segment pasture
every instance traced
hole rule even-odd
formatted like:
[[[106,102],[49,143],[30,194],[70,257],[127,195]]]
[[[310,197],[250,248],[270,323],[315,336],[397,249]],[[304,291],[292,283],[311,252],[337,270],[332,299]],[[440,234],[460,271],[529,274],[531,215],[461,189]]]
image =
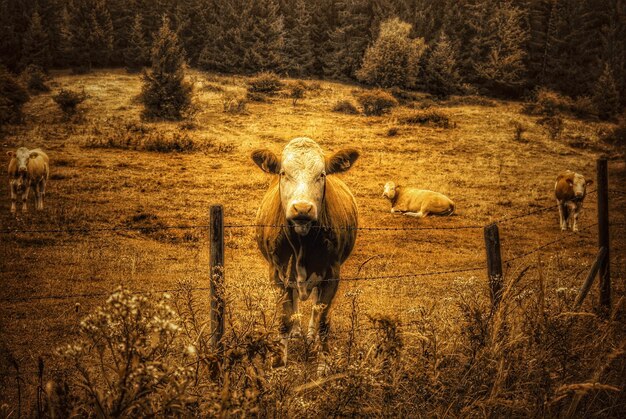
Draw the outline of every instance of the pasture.
[[[351,188],[359,207],[360,227],[377,229],[359,231],[355,250],[342,268],[342,277],[388,277],[341,283],[331,314],[332,381],[325,390],[303,387],[316,377],[307,345],[302,345],[289,366],[290,380],[267,371],[271,389],[263,397],[278,397],[277,382],[289,389],[270,411],[283,415],[402,414],[419,407],[425,416],[539,415],[567,411],[579,393],[586,412],[602,412],[611,417],[624,410],[624,307],[616,304],[624,294],[624,195],[611,194],[612,271],[615,309],[611,321],[596,316],[597,282],[582,308],[589,314],[575,317],[566,331],[559,317],[568,312],[597,252],[596,194],[587,195],[577,234],[560,231],[557,208],[501,223],[502,259],[511,260],[545,243],[568,237],[505,265],[505,284],[517,281],[508,292],[507,312],[498,320],[513,335],[502,348],[480,328],[489,299],[482,225],[554,205],[554,183],[558,172],[569,168],[595,180],[595,160],[602,155],[609,156],[610,189],[624,193],[626,176],[623,152],[599,140],[613,124],[567,117],[560,138],[552,139],[537,119],[522,112],[523,103],[463,96],[437,102],[418,94],[384,116],[349,115],[330,111],[339,100],[353,100],[361,86],[307,80],[305,95],[295,106],[285,93],[264,102],[249,102],[243,114],[224,112],[225,97],[246,94],[246,77],[192,73],[198,110],[191,123],[142,122],[136,97],[141,87],[139,76],[113,69],[79,76],[56,72],[50,84],[54,92],[61,88],[83,89],[89,97],[79,118],[66,122],[48,94],[36,95],[26,106],[26,123],[8,129],[1,141],[2,156],[20,146],[40,147],[50,155],[50,175],[45,209],[11,216],[7,180],[0,183],[0,230],[51,230],[0,234],[0,402],[17,405],[16,373],[20,378],[22,410],[34,404],[39,357],[45,361],[44,381],[70,375],[53,350],[76,339],[79,320],[105,301],[105,295],[122,286],[132,291],[178,290],[183,285],[200,288],[192,293],[200,317],[208,318],[208,216],[210,205],[223,204],[225,217],[227,334],[232,341],[254,330],[276,338],[276,294],[268,279],[267,266],[256,246],[253,227],[256,211],[270,180],[249,158],[255,148],[269,148],[278,154],[292,137],[309,136],[329,152],[352,146],[362,152],[357,164],[341,178]],[[445,193],[457,204],[454,216],[417,219],[389,213],[390,203],[382,197],[383,185],[389,181]],[[379,342],[390,342],[383,322],[397,328],[402,343],[390,350],[402,373],[385,383],[370,351],[384,352]],[[424,106],[449,116],[449,128],[409,123],[411,115]],[[615,386],[619,389],[571,390],[562,386],[593,382]],[[532,347],[527,326],[532,323],[545,338]],[[162,152],[174,140],[183,151]],[[523,139],[515,139],[515,124],[524,126]],[[310,304],[301,304],[304,324],[308,319]],[[409,396],[409,381],[423,390]],[[523,390],[544,383],[545,390]]]

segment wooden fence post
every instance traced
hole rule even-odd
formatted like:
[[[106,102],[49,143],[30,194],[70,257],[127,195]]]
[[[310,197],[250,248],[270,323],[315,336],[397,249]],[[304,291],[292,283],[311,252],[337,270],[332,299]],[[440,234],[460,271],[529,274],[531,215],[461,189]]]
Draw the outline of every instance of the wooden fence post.
[[[210,305],[211,309],[210,317],[211,323],[211,343],[214,348],[220,349],[221,345],[221,341],[224,331],[224,303],[223,299],[224,281],[224,234],[223,211],[222,205],[213,205],[210,209],[210,295],[211,301]]]
[[[502,263],[500,249],[500,245],[499,230],[497,224],[493,223],[484,228],[484,235],[487,260],[487,268],[490,291],[492,306],[492,310],[496,309],[500,301],[502,294],[503,282]]]
[[[607,248],[601,247],[586,279],[580,289],[576,300],[574,306],[577,310],[581,306],[587,294],[591,287],[600,267],[604,263],[606,256],[607,252]]]
[[[611,304],[610,256],[609,219],[608,196],[608,167],[606,158],[601,158],[597,160],[597,191],[598,235],[598,244],[600,249],[605,248],[606,252],[604,259],[599,268],[600,286],[600,305],[608,309]]]

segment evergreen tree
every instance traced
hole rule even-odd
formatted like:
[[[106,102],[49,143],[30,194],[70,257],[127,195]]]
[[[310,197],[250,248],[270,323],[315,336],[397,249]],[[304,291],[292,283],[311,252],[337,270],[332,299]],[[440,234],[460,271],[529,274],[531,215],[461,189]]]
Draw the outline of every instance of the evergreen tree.
[[[127,66],[130,71],[137,71],[147,64],[148,48],[144,34],[141,14],[137,14],[135,17],[127,47],[124,55]]]
[[[158,33],[151,51],[151,68],[144,73],[141,97],[144,107],[143,116],[150,118],[177,120],[182,119],[186,110],[190,109],[192,97],[192,86],[184,80],[185,76],[185,60],[182,49],[179,43],[176,33],[171,30],[169,19],[164,16],[161,28]]]
[[[284,51],[285,55],[285,69],[290,75],[301,76],[313,73],[314,59],[314,51],[311,39],[311,17],[307,8],[304,0],[295,0],[295,4],[293,4],[293,12],[290,19],[286,19],[285,47]]]
[[[337,25],[339,20],[337,6],[336,2],[332,0],[319,0],[317,5],[313,4],[309,4],[309,12],[311,16],[312,23],[311,38],[313,45],[313,58],[312,71],[314,75],[321,77],[325,74],[324,68],[328,66],[325,64],[329,61],[332,51],[332,44],[330,39],[330,35]]]
[[[338,25],[330,34],[329,41],[332,51],[326,60],[324,69],[325,75],[342,80],[347,80],[356,78],[356,71],[361,67],[363,56],[371,39],[370,35],[371,17],[367,5],[367,0],[345,0],[339,4]]]
[[[245,72],[274,71],[280,68],[283,61],[284,35],[283,19],[279,12],[277,0],[257,0],[247,5],[242,13],[243,23],[241,36],[243,53],[242,68]]]
[[[177,36],[186,54],[187,59],[191,65],[197,64],[199,56],[202,50],[206,33],[206,24],[204,11],[208,9],[209,3],[205,0],[178,0],[174,14],[174,18]]]
[[[17,31],[15,19],[14,17],[16,12],[13,6],[9,0],[0,0],[0,61],[8,67],[14,69],[18,68],[19,57],[17,53],[20,49],[20,41],[19,32]]]
[[[487,87],[498,90],[508,90],[520,87],[526,81],[526,70],[525,63],[526,53],[524,47],[529,34],[524,26],[524,11],[516,6],[512,2],[508,1],[498,2],[490,12],[479,33],[473,40],[475,46],[474,50],[480,51],[474,63],[474,69],[479,80],[484,83]]]
[[[457,53],[444,31],[440,36],[426,58],[423,70],[423,84],[426,91],[438,96],[445,97],[459,91],[461,86],[461,79],[458,70],[458,66],[456,57]]]
[[[36,8],[31,15],[30,25],[27,31],[24,35],[23,40],[22,57],[21,64],[23,68],[27,67],[29,65],[35,65],[43,69],[47,69],[49,66],[51,61],[50,44],[48,39],[48,35],[43,26],[39,12]]]
[[[362,66],[356,74],[359,80],[369,84],[377,85],[383,87],[415,88],[419,71],[419,61],[425,49],[425,43],[423,38],[415,39],[409,39],[411,28],[409,24],[395,18],[383,22],[380,27],[380,33],[377,39],[365,52]]]
[[[89,48],[90,58],[90,63],[99,66],[104,66],[109,64],[113,48],[113,27],[111,17],[106,4],[106,0],[94,0],[89,17],[90,34],[87,40]]]
[[[594,87],[592,101],[596,107],[598,112],[598,116],[603,119],[609,119],[614,117],[619,113],[620,107],[620,102],[619,93],[613,74],[612,70],[609,64],[605,62],[604,68]]]
[[[22,108],[29,98],[28,92],[4,66],[0,64],[0,126],[9,123],[19,123],[22,119]]]
[[[216,11],[215,15],[207,16],[205,24],[206,32],[205,43],[198,59],[198,64],[201,69],[230,73],[242,72],[244,45],[242,34],[242,28],[244,16],[243,12],[246,6],[246,0],[212,0],[212,9]]]

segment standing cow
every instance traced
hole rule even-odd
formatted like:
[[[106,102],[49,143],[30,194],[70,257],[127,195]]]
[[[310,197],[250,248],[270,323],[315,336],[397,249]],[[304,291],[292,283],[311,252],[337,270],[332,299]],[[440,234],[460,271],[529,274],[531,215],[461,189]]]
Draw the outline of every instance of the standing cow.
[[[49,157],[39,148],[31,150],[24,147],[19,147],[16,152],[8,151],[7,154],[11,158],[8,168],[8,174],[10,179],[11,209],[12,214],[16,212],[16,202],[18,194],[21,194],[22,212],[27,212],[27,202],[29,191],[32,188],[35,194],[36,210],[43,210],[46,182],[49,176]]]
[[[563,231],[569,228],[573,231],[578,231],[577,222],[578,217],[582,211],[583,202],[585,198],[587,186],[593,184],[593,180],[585,180],[584,176],[569,170],[560,173],[557,178],[555,186],[555,194],[559,211],[560,221],[560,226]]]
[[[257,150],[252,153],[252,159],[263,171],[276,175],[262,201],[257,214],[257,242],[261,252],[269,264],[270,278],[282,291],[281,341],[283,348],[282,356],[274,366],[286,365],[288,337],[300,334],[300,323],[293,318],[298,309],[298,300],[306,301],[311,294],[314,302],[308,329],[308,337],[314,339],[319,335],[321,354],[328,353],[327,338],[329,327],[328,315],[331,303],[337,291],[341,265],[349,256],[355,244],[358,213],[355,200],[347,185],[332,175],[350,170],[360,154],[354,149],[344,149],[327,158],[318,144],[309,138],[295,138],[285,147],[280,158],[268,150]]]

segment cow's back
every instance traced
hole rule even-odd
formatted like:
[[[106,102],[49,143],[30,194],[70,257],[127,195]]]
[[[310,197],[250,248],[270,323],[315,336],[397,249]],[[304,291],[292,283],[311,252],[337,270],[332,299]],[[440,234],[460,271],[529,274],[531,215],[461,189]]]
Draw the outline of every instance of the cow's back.
[[[574,197],[574,191],[572,185],[568,182],[573,182],[575,174],[574,172],[568,170],[561,173],[557,178],[555,185],[555,195],[558,201],[563,201],[572,200]]]
[[[38,153],[37,157],[29,159],[28,164],[28,171],[30,178],[37,181],[45,178],[47,181],[49,174],[49,156],[40,149],[35,149],[30,151]]]

